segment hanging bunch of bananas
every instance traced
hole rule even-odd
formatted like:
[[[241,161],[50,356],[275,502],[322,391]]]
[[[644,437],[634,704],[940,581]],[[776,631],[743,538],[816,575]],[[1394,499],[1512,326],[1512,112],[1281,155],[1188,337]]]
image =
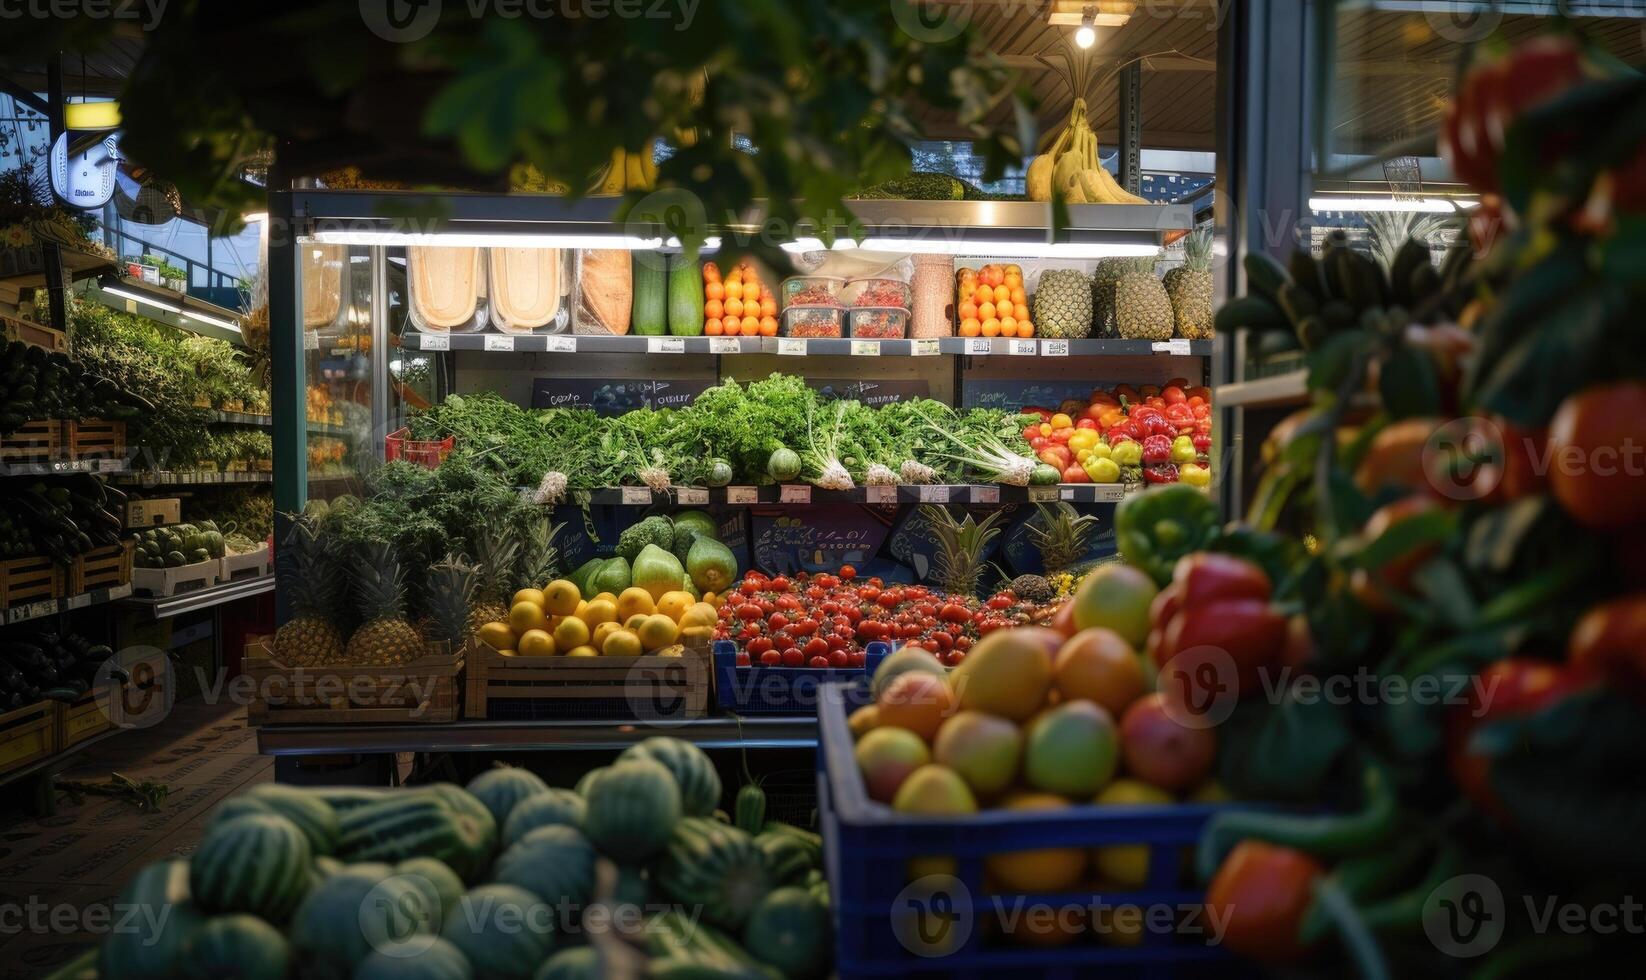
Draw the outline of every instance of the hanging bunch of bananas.
[[[1055,194],[1060,194],[1067,203],[1150,203],[1126,191],[1100,163],[1097,138],[1087,118],[1087,106],[1084,98],[1075,98],[1067,124],[1051,147],[1032,161],[1027,172],[1026,186],[1031,200],[1050,201]]]

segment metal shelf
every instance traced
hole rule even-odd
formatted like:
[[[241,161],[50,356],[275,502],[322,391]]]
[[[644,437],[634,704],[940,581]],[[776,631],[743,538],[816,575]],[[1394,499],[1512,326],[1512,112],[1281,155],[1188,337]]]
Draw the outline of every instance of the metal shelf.
[[[80,460],[62,460],[38,463],[0,463],[0,477],[21,476],[43,476],[85,474],[117,475],[130,472],[125,460],[111,459],[84,459]]]
[[[212,410],[209,419],[211,423],[273,428],[273,416],[269,415],[221,410]],[[307,431],[313,434],[340,437],[354,436],[354,431],[344,426],[309,420],[306,423]]]
[[[123,601],[129,605],[146,607],[155,619],[165,619],[272,592],[276,588],[275,576],[267,574],[170,596],[130,596]]]
[[[859,487],[845,491],[820,489],[807,484],[792,484],[706,488],[678,487],[659,493],[644,487],[610,487],[571,492],[570,496],[576,504],[643,507],[657,505],[704,506],[712,504],[776,506],[785,505],[804,506],[818,504],[905,505],[924,503],[990,505],[1061,500],[1084,503],[1119,502],[1125,494],[1141,488],[1141,484],[1063,484],[1029,487],[990,485],[910,485]]]
[[[694,743],[701,748],[810,749],[817,747],[816,717],[740,718],[722,716],[675,722],[595,721],[581,720],[530,722],[475,720],[444,724],[370,725],[266,725],[257,729],[259,749],[263,754],[296,756],[344,753],[437,752],[516,752],[575,749],[592,750],[618,750],[659,733]]]
[[[96,589],[72,596],[42,600],[5,609],[0,616],[0,625],[10,625],[123,599],[131,595],[132,587],[128,584],[102,589]]]
[[[1305,404],[1308,400],[1307,370],[1298,370],[1283,374],[1237,383],[1218,386],[1213,393],[1213,404],[1219,408],[1242,407],[1270,407]]]
[[[725,356],[759,354],[806,356],[912,357],[945,355],[1062,357],[1077,356],[1210,356],[1214,342],[1181,340],[1081,339],[1069,340],[947,337],[932,339],[869,340],[846,338],[646,337],[636,336],[506,335],[491,333],[449,334],[408,333],[399,338],[403,349],[430,351],[485,351],[495,353],[603,353],[708,355]]]
[[[238,471],[228,472],[206,471],[142,471],[138,472],[122,471],[119,482],[146,487],[176,485],[255,484],[272,482],[273,474],[267,471]]]

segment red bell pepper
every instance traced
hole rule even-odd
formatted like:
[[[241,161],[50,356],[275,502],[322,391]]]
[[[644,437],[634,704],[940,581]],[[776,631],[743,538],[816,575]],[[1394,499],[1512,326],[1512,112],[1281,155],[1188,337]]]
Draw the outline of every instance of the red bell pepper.
[[[1167,420],[1180,429],[1186,426],[1192,427],[1196,419],[1193,409],[1182,403],[1168,405],[1164,414]]]
[[[1169,462],[1171,449],[1171,438],[1164,434],[1152,434],[1142,439],[1142,460],[1144,464],[1156,464]]]
[[[1271,597],[1271,583],[1262,568],[1251,562],[1235,556],[1213,552],[1195,552],[1181,558],[1173,568],[1172,582],[1168,589],[1177,589],[1178,604],[1191,606],[1229,599],[1254,599],[1266,601]]]
[[[1161,396],[1168,406],[1185,402],[1187,397],[1182,387],[1174,384],[1165,387],[1162,391]]]
[[[1210,884],[1206,898],[1209,920],[1225,922],[1222,943],[1234,952],[1264,962],[1284,962],[1299,959],[1308,949],[1300,940],[1301,925],[1314,900],[1315,883],[1326,871],[1316,859],[1301,850],[1248,839],[1237,844],[1224,860]]]
[[[1128,414],[1129,417],[1141,421],[1151,416],[1163,415],[1163,409],[1159,407],[1145,403],[1139,404],[1134,404]]]
[[[1185,698],[1200,711],[1220,696],[1249,697],[1262,691],[1264,672],[1296,658],[1298,649],[1306,649],[1307,636],[1293,636],[1297,625],[1269,605],[1272,587],[1267,575],[1257,564],[1233,556],[1196,552],[1182,557],[1173,569],[1173,580],[1151,605],[1151,654],[1160,671],[1160,689]]]
[[[1178,428],[1162,415],[1152,415],[1143,420],[1142,426],[1146,434],[1159,434],[1169,436],[1175,436]]]
[[[1168,405],[1160,395],[1153,395],[1145,397],[1145,405],[1158,409],[1163,411]]]
[[[1084,429],[1095,430],[1099,429],[1098,422],[1094,418],[1083,416],[1076,421],[1075,428],[1080,429]]]
[[[1164,484],[1177,483],[1179,479],[1179,470],[1176,464],[1167,462],[1163,463],[1146,464],[1143,468],[1143,475],[1146,482],[1152,484]]]
[[[1447,753],[1452,773],[1462,791],[1481,808],[1507,824],[1508,815],[1489,781],[1490,757],[1472,748],[1470,741],[1477,730],[1492,722],[1531,714],[1593,683],[1593,677],[1572,666],[1529,657],[1512,657],[1495,662],[1476,675],[1469,687],[1468,702],[1450,711],[1447,729]]]
[[[1212,441],[1209,434],[1203,434],[1196,431],[1192,437],[1193,445],[1197,453],[1203,455],[1209,453]]]

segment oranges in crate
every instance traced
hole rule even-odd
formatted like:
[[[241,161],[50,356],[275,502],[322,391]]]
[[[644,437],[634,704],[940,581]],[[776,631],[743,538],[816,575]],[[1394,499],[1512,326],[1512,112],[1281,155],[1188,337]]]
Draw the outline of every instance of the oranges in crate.
[[[775,293],[760,279],[758,270],[746,258],[722,278],[719,266],[713,261],[703,263],[705,306],[705,334],[709,336],[775,337],[778,333],[778,305]]]
[[[963,337],[988,337],[1027,338],[1035,335],[1021,267],[1014,264],[988,264],[979,268],[961,267],[956,271],[956,333]]]

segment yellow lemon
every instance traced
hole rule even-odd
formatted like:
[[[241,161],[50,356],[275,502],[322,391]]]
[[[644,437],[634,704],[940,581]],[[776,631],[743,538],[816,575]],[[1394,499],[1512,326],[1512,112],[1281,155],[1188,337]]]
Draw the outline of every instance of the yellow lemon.
[[[523,656],[553,656],[556,652],[556,642],[546,631],[534,629],[526,632],[519,639],[517,647],[518,653]]]
[[[706,649],[712,641],[714,631],[712,627],[705,625],[701,626],[691,626],[682,628],[678,638],[681,643],[695,648]]]
[[[658,600],[656,606],[656,613],[667,616],[677,622],[694,603],[692,596],[686,592],[677,590],[664,593]]]
[[[529,630],[538,629],[542,630],[548,628],[548,621],[544,614],[543,607],[531,602],[521,602],[513,605],[509,612],[509,626],[515,634],[523,634]]]
[[[682,615],[679,622],[682,629],[694,626],[702,626],[711,627],[715,626],[718,620],[718,615],[713,606],[703,602],[695,604]]]
[[[546,607],[546,599],[542,590],[531,588],[525,588],[515,592],[510,605],[522,602],[530,602],[542,607]]]
[[[605,643],[611,634],[622,629],[621,625],[615,622],[604,622],[595,626],[591,636],[590,645],[604,652]]]
[[[574,612],[581,600],[581,596],[576,585],[568,580],[558,579],[547,585],[543,591],[544,597],[544,607],[550,613],[557,615],[566,615]]]
[[[602,656],[619,656],[630,657],[642,655],[643,649],[639,637],[632,631],[620,628],[613,631],[609,634],[601,648]]]
[[[554,640],[558,648],[570,651],[572,648],[588,644],[590,640],[590,633],[587,624],[581,620],[574,617],[567,617],[554,629]]]
[[[589,622],[587,611],[590,602],[584,600],[580,600],[576,607],[570,615],[574,617]]]
[[[655,611],[655,606],[651,595],[646,589],[639,587],[631,587],[623,592],[618,598],[616,607],[618,618],[626,622],[633,616],[638,614],[649,615]]]
[[[656,650],[674,643],[678,634],[677,624],[666,615],[654,614],[647,617],[641,625],[638,634],[642,644],[647,651]]]
[[[511,648],[500,649],[496,652],[502,656],[511,657],[518,656],[517,651]]]
[[[584,644],[573,648],[567,651],[566,657],[597,657],[601,654],[592,646]]]
[[[608,591],[603,591],[595,596],[590,602],[603,600],[610,602],[615,606],[617,602],[618,596]]]
[[[506,623],[498,622],[490,622],[481,626],[477,632],[479,639],[490,646],[499,650],[514,648],[515,634]]]
[[[623,627],[632,632],[638,632],[641,626],[650,614],[644,613],[636,613],[627,617],[623,623]]]
[[[581,617],[591,628],[608,623],[615,623],[617,619],[617,608],[615,602],[606,600],[597,599],[588,603]]]

